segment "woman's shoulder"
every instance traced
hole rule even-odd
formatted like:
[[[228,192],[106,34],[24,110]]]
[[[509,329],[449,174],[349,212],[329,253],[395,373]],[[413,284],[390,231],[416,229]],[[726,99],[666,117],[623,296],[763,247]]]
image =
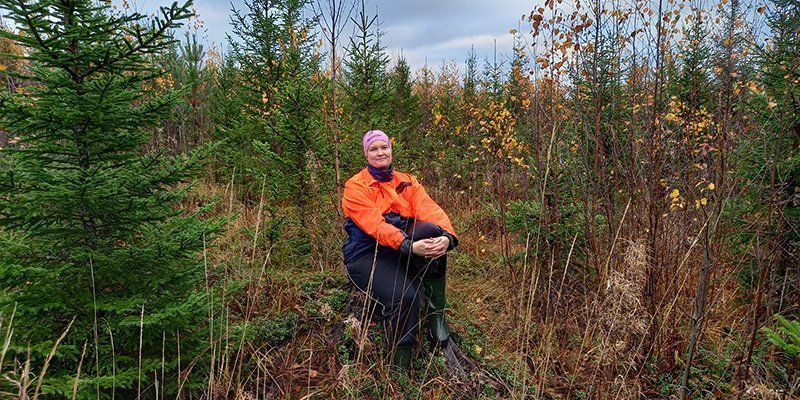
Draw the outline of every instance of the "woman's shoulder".
[[[409,173],[396,170],[393,171],[394,176],[395,176],[401,179],[405,179],[406,180],[411,178],[411,174]]]
[[[417,179],[410,173],[398,171],[394,171],[394,174],[397,179],[402,182],[410,182],[415,184],[419,183]]]
[[[367,168],[363,168],[363,169],[359,171],[350,177],[346,182],[347,183],[362,183],[364,180],[364,176],[365,172],[368,174]]]
[[[395,181],[397,185],[402,185],[404,181],[409,186],[416,187],[421,185],[418,180],[414,176],[407,172],[394,171]]]

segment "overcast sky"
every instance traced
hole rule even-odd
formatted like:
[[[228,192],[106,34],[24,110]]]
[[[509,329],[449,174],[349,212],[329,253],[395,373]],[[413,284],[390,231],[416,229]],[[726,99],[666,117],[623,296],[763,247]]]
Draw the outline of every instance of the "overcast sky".
[[[484,59],[492,59],[494,55],[494,44],[496,39],[498,60],[506,59],[511,55],[513,39],[509,31],[521,27],[521,32],[528,32],[521,20],[522,14],[527,15],[538,1],[534,0],[371,0],[366,4],[369,13],[378,15],[384,35],[382,41],[390,58],[394,60],[402,53],[415,71],[426,63],[432,68],[438,69],[444,61],[454,61],[462,68],[470,48],[473,44],[481,66]],[[232,5],[239,9],[244,7],[243,0],[195,0],[195,6],[200,17],[205,23],[208,41],[224,48],[226,44],[225,33],[230,31],[230,10]],[[128,0],[131,6],[141,11],[149,12],[161,5],[171,4],[166,0]],[[352,30],[352,23],[340,38],[345,43]]]

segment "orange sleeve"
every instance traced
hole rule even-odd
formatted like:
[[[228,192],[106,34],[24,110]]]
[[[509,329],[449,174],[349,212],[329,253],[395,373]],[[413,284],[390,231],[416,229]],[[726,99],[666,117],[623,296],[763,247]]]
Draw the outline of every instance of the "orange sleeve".
[[[380,211],[370,199],[369,194],[369,188],[362,184],[356,182],[348,181],[345,185],[343,196],[342,205],[345,215],[353,220],[364,232],[377,240],[379,244],[390,247],[394,249],[398,249],[406,237],[405,233],[396,227],[386,222]]]
[[[457,235],[453,227],[450,219],[443,209],[427,194],[423,186],[412,175],[411,179],[412,183],[412,188],[415,189],[412,195],[412,205],[414,209],[414,218],[418,220],[434,223],[452,235],[457,238]]]

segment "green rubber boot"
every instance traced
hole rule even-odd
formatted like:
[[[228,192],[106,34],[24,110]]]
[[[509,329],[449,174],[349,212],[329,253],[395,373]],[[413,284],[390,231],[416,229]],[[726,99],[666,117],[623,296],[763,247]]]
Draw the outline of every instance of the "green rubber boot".
[[[450,332],[445,319],[446,298],[445,296],[446,278],[439,279],[424,279],[423,284],[425,288],[428,299],[427,310],[427,314],[431,339],[438,345],[444,345],[449,341]]]
[[[395,347],[392,361],[392,365],[401,370],[405,371],[409,370],[411,362],[413,350],[412,346],[398,346]]]

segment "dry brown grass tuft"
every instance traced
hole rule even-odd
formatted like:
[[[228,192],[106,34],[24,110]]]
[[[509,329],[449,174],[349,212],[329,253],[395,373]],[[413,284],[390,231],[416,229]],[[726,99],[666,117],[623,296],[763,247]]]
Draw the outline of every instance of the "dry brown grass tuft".
[[[600,307],[600,319],[601,331],[604,337],[604,348],[601,353],[605,356],[603,362],[627,366],[635,361],[636,351],[635,347],[640,337],[646,333],[650,316],[645,307],[642,295],[647,265],[647,259],[645,247],[642,241],[636,241],[629,244],[624,253],[623,262],[619,267],[610,271],[605,290],[605,295]]]

